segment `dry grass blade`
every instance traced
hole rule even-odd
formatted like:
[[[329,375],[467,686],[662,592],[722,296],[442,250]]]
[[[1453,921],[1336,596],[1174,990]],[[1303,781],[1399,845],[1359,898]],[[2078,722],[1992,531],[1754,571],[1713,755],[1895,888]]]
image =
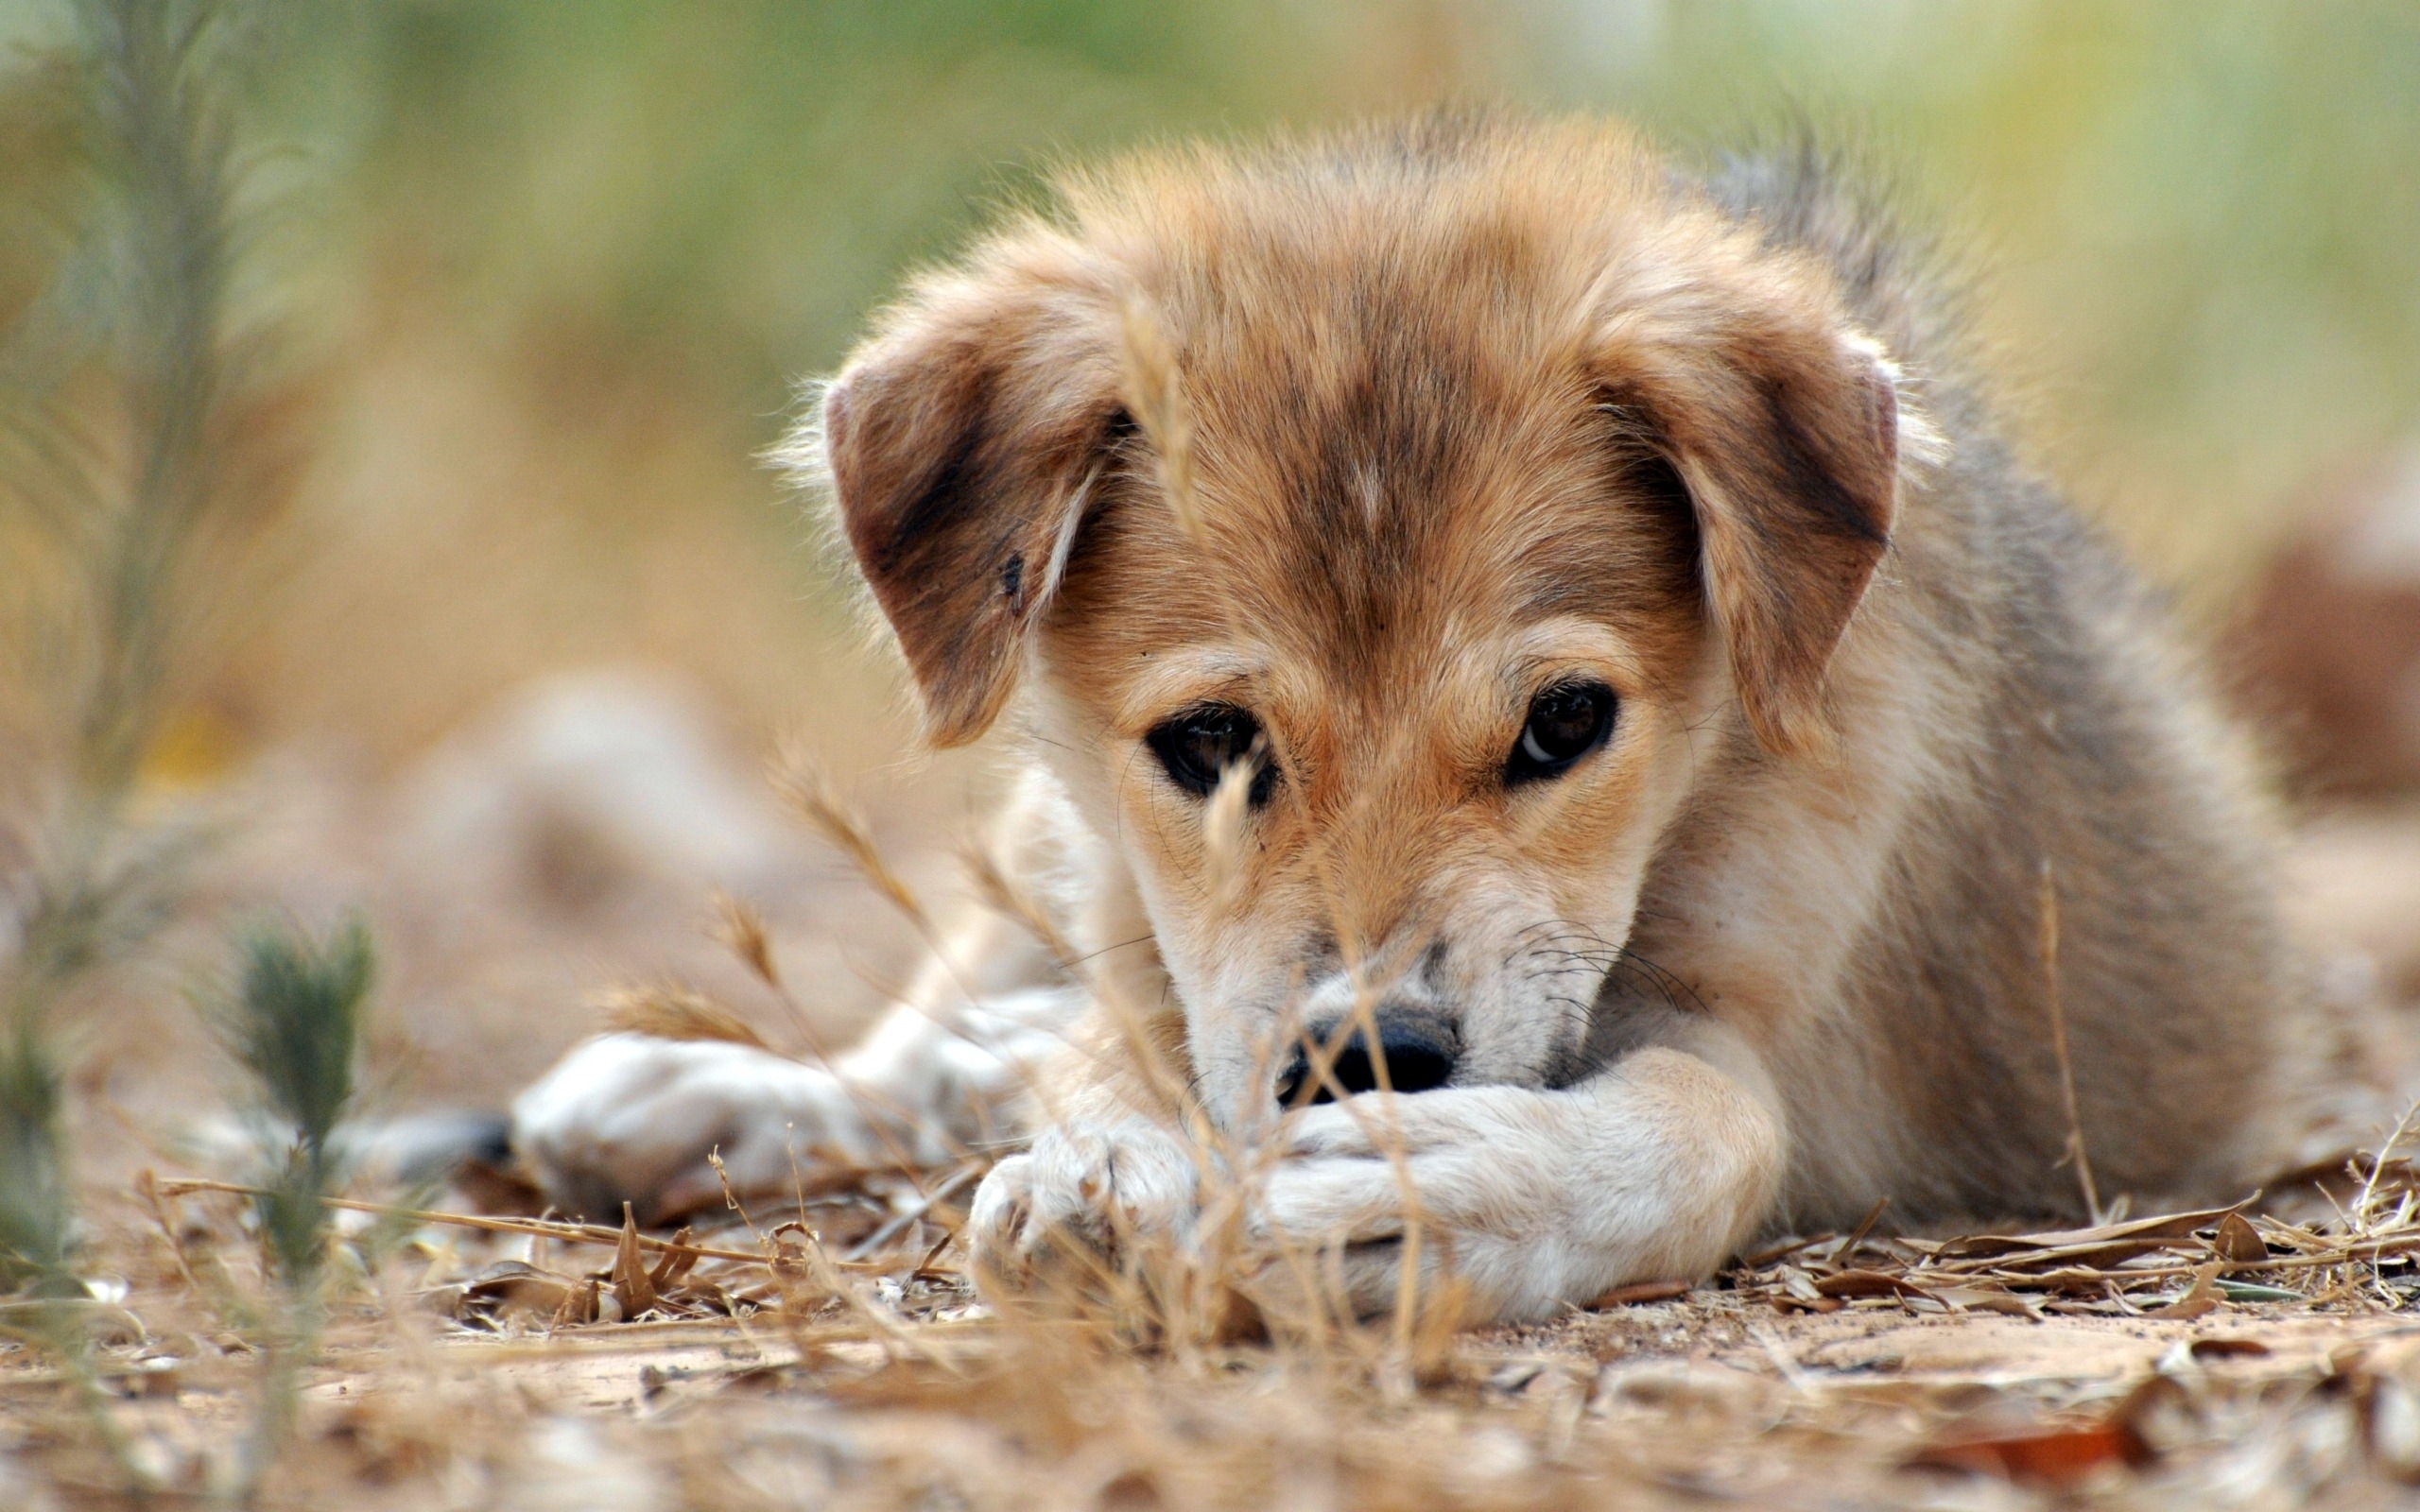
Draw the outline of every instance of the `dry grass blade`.
[[[2049,858],[2044,857],[2040,870],[2040,951],[2064,1109],[2068,1130],[2067,1158],[2074,1165],[2086,1211],[2096,1225],[2104,1219],[2083,1136],[2065,1022],[2059,966],[2059,918],[2055,868]]]
[[[1015,883],[987,848],[970,845],[960,851],[960,861],[978,899],[985,907],[1018,925],[1053,958],[1054,963],[1072,977],[1081,981],[1087,964],[1055,920],[1028,889]]]
[[[890,1348],[937,1366],[954,1376],[960,1373],[959,1366],[942,1350],[920,1337],[884,1305],[867,1297],[842,1274],[843,1263],[828,1254],[820,1237],[803,1224],[791,1222],[777,1226],[767,1238],[774,1255],[771,1263],[777,1276],[793,1284],[805,1283],[801,1290],[785,1289],[786,1314],[791,1311],[788,1298],[819,1295],[838,1300],[859,1317]]]
[[[762,914],[752,904],[717,887],[709,896],[716,914],[715,937],[734,953],[760,980],[786,1000],[787,995],[772,955],[769,933]]]
[[[599,1029],[676,1040],[727,1041],[770,1051],[762,1038],[729,1009],[688,988],[671,985],[629,987],[614,989],[601,996],[596,1004]]]
[[[561,1242],[619,1248],[625,1242],[623,1228],[562,1221],[467,1214],[338,1197],[319,1198],[324,1206],[416,1223],[544,1238]],[[634,1241],[645,1251],[700,1260],[709,1259],[762,1265],[772,1263],[763,1253],[661,1240],[641,1234]],[[259,1197],[267,1194],[266,1188],[205,1178],[158,1179],[156,1189],[161,1195],[173,1197],[203,1193]]]
[[[1121,396],[1154,451],[1162,490],[1180,528],[1199,552],[1209,553],[1210,541],[1199,497],[1196,422],[1185,397],[1176,346],[1150,301],[1139,290],[1130,292],[1121,308]],[[1414,1376],[1433,1339],[1449,1334],[1458,1307],[1447,1297],[1422,1297],[1422,1278],[1451,1269],[1423,1253],[1427,1228],[1418,1194],[1413,1190],[1401,1140],[1391,1117],[1374,1136],[1394,1172],[1406,1220],[1393,1337],[1397,1366]],[[1257,763],[1231,766],[1203,810],[1205,877],[1214,896],[1230,902],[1242,882],[1250,794]],[[1249,1203],[1249,1186],[1269,1169],[1273,1150],[1238,1151],[1214,1130],[1184,1095],[1173,1102],[1194,1126],[1209,1188],[1227,1192],[1227,1200],[1209,1203],[1228,1218],[1213,1231],[1230,1237]],[[1129,1006],[1108,1002],[1123,1039],[1148,1055],[1146,1076],[1156,1086],[1183,1085],[1141,1016]],[[1348,1035],[1359,1031],[1374,1045],[1379,1037],[1365,1001],[1329,1046],[1308,1048],[1313,1082],[1324,1084],[1342,1101],[1343,1091],[1333,1086],[1332,1063]],[[1283,770],[1290,765],[1279,726],[1264,728],[1268,757]],[[1251,640],[1233,602],[1219,598],[1236,644]],[[1340,938],[1358,938],[1348,919],[1338,919]],[[1377,1058],[1380,1090],[1388,1090],[1383,1057]],[[1341,894],[1330,885],[1326,895],[1340,902]],[[1204,1278],[1196,1275],[1193,1290],[1200,1293]],[[1324,857],[1313,861],[1325,875]]]
[[[2384,1228],[2400,1227],[2411,1215],[2408,1180],[2402,1200],[2392,1211],[2391,1216],[2381,1214],[2381,1178],[2391,1170],[2402,1165],[2402,1175],[2409,1178],[2410,1165],[2395,1159],[2395,1153],[2410,1133],[2414,1116],[2420,1113],[2420,1107],[2406,1109],[2377,1150],[2366,1161],[2367,1168],[2348,1216],[2357,1232],[2366,1236]]]
[[[929,939],[936,935],[931,918],[908,884],[889,865],[863,822],[840,796],[827,770],[797,746],[786,743],[778,750],[769,774],[773,789],[790,810],[849,860],[857,872]]]
[[[990,851],[979,846],[964,850],[960,858],[981,903],[1024,929],[1071,980],[1080,985],[1101,1008],[1159,1115],[1171,1120],[1183,1119],[1189,1105],[1184,1082],[1145,1015],[1120,993],[1114,974],[1095,970],[1095,962],[1080,954],[1033,894],[1012,878]]]
[[[787,806],[844,855],[861,877],[911,923],[938,963],[952,976],[966,1005],[978,1005],[984,995],[977,989],[930,914],[903,878],[889,865],[864,823],[841,799],[827,771],[797,744],[785,740],[777,749],[769,779]],[[897,1128],[931,1128],[930,1121],[913,1116],[899,1118],[901,1110],[851,1077],[841,1076],[842,1088],[861,1110],[869,1110],[870,1129],[897,1162],[896,1169],[921,1184],[918,1163],[905,1157]],[[819,1062],[838,1074],[830,1053],[787,991],[768,978]],[[906,1001],[953,1036],[981,1045],[961,1019],[909,997]],[[1027,1091],[1048,1109],[1051,1090],[1027,1067],[1011,1062]]]
[[[1842,1241],[1831,1258],[1833,1264],[1842,1264],[1865,1241],[1874,1230],[1889,1205],[1890,1198],[1886,1195],[1877,1200],[1851,1234]]]
[[[760,912],[750,902],[717,888],[709,895],[717,915],[713,936],[727,948],[766,986],[790,1022],[801,1042],[817,1062],[830,1068],[832,1054],[804,1008],[781,978],[773,958],[769,932]]]
[[[1147,1017],[1119,990],[1115,977],[1077,953],[1047,910],[986,850],[976,847],[962,857],[978,896],[989,908],[1022,926],[1098,1005],[1113,1040],[1080,1044],[1083,1054],[1115,1056],[1127,1104],[1181,1134],[1201,1179],[1201,1214],[1192,1245],[1173,1246],[1161,1235],[1133,1232],[1114,1211],[1115,1263],[1102,1263],[1082,1236],[1069,1235],[1063,1247],[1080,1273],[1062,1297],[1044,1302],[1041,1313],[1102,1321],[1119,1337],[1162,1341],[1182,1349],[1234,1337],[1246,1312],[1242,1283],[1275,1261],[1300,1271],[1298,1290],[1306,1297],[1317,1291],[1315,1270],[1284,1246],[1275,1254],[1246,1241],[1254,1184],[1281,1152],[1275,1141],[1244,1148],[1208,1121],[1182,1073],[1181,1020]],[[1294,1321],[1324,1335],[1324,1318],[1314,1315]]]
[[[1231,906],[1242,881],[1246,820],[1250,797],[1260,766],[1258,758],[1228,764],[1202,812],[1203,845],[1209,892],[1221,907]]]
[[[2221,1269],[2221,1263],[2213,1261],[2196,1268],[2192,1283],[2187,1293],[2172,1302],[2150,1311],[2146,1315],[2162,1318],[2187,1319],[2202,1316],[2219,1307],[2220,1300],[2215,1282]]]

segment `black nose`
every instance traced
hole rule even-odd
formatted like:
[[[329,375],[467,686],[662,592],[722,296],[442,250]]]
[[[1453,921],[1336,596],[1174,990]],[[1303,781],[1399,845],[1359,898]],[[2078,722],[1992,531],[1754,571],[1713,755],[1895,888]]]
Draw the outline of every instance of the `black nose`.
[[[1408,1024],[1388,1023],[1381,1026],[1378,1057],[1369,1055],[1366,1037],[1357,1030],[1338,1053],[1332,1067],[1334,1082],[1351,1095],[1377,1090],[1379,1063],[1382,1059],[1389,1087],[1401,1093],[1426,1091],[1445,1085],[1454,1071],[1456,1053],[1435,1034]],[[1282,1106],[1325,1103],[1336,1100],[1324,1080],[1310,1088],[1308,1097],[1302,1096],[1311,1077],[1308,1055],[1299,1047],[1278,1083],[1277,1095]]]

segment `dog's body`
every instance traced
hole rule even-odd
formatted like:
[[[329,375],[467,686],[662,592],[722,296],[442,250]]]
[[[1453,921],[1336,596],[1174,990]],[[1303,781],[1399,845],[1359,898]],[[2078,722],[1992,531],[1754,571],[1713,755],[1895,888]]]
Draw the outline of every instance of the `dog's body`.
[[[1188,1230],[1206,1180],[1255,1147],[1283,1152],[1250,1178],[1253,1233],[1329,1242],[1358,1306],[1393,1296],[1408,1200],[1494,1316],[1534,1316],[1627,1282],[1700,1277],[1758,1231],[1852,1224],[1885,1196],[1898,1221],[2081,1212],[2072,1127],[2106,1196],[2236,1196],[2303,1152],[2343,1026],[2311,991],[2274,919],[2270,829],[2244,763],[2135,586],[1994,431],[1939,297],[1876,220],[1806,163],[1685,181],[1614,129],[1443,119],[1297,148],[1148,159],[1068,186],[1063,224],[1021,223],[910,294],[830,387],[800,452],[830,479],[845,538],[916,678],[935,739],[967,741],[1011,707],[1031,756],[1008,850],[1056,908],[1081,986],[1005,919],[973,924],[865,1046],[829,1072],[734,1045],[610,1036],[579,1049],[517,1108],[519,1148],[557,1193],[682,1206],[716,1191],[701,1157],[717,1143],[735,1182],[786,1189],[793,1149],[871,1164],[988,1135],[1045,1066],[1040,1137],[984,1181],[976,1242],[1004,1270],[1058,1228]],[[1280,1110],[1387,1076],[1409,1093]]]

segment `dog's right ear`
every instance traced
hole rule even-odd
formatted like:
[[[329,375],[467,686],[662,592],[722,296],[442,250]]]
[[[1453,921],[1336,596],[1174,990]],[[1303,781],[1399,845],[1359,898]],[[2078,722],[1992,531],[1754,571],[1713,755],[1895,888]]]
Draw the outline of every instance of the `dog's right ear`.
[[[924,282],[825,387],[820,407],[821,468],[827,471],[844,537],[905,656],[920,694],[927,739],[941,747],[967,744],[989,729],[1012,691],[1023,648],[1062,572],[1091,488],[1120,422],[1115,305],[1071,251],[1044,245],[981,261],[968,273]]]

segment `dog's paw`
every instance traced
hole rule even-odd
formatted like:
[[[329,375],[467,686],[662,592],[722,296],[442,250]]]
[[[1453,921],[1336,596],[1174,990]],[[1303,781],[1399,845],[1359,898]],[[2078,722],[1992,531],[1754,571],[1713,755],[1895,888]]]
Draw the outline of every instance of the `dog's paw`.
[[[1270,1169],[1251,1208],[1250,1231],[1256,1243],[1298,1260],[1290,1268],[1341,1294],[1339,1299],[1364,1315],[1394,1306],[1405,1276],[1405,1246],[1418,1229],[1418,1276],[1425,1290],[1450,1275],[1470,1285],[1478,1312],[1505,1321],[1540,1317],[1629,1281],[1696,1280],[1720,1262],[1738,1237],[1737,1179],[1711,1151],[1693,1147],[1684,1125],[1637,1119],[1634,1108],[1585,1094],[1476,1087],[1393,1097],[1379,1092],[1304,1110],[1288,1118],[1287,1156]]]
[[[1254,1232],[1297,1241],[1361,1241],[1397,1237],[1415,1207],[1425,1218],[1455,1226],[1490,1226],[1516,1232],[1555,1216],[1561,1172],[1584,1153],[1570,1140],[1564,1109],[1550,1095],[1514,1089],[1451,1089],[1408,1096],[1372,1093],[1291,1113],[1283,1131],[1286,1157],[1272,1170],[1254,1208]]]
[[[1183,1246],[1189,1242],[1199,1209],[1200,1171],[1198,1152],[1182,1136],[1141,1119],[1107,1124],[1049,1127],[1026,1151],[1003,1160],[989,1173],[976,1194],[969,1226],[977,1272],[991,1281],[1021,1289],[1059,1265],[1085,1261],[1115,1263],[1140,1245]]]
[[[557,1208],[596,1221],[617,1222],[627,1201],[645,1221],[665,1219],[721,1201],[724,1177],[740,1195],[785,1191],[831,1168],[882,1164],[884,1145],[857,1094],[832,1074],[752,1047],[718,1040],[678,1040],[617,1032],[579,1043],[515,1100],[510,1141],[515,1154]],[[718,1154],[724,1173],[716,1173],[708,1158]]]

